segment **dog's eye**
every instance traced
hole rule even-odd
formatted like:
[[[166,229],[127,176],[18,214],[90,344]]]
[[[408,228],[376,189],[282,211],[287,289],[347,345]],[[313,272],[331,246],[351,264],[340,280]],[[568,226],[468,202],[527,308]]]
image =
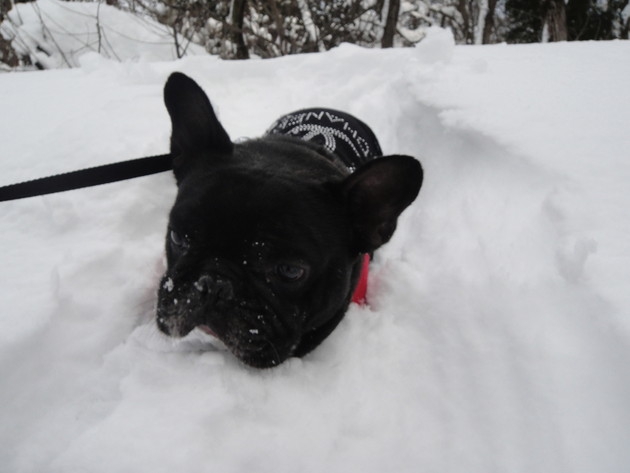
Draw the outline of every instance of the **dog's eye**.
[[[301,280],[305,276],[307,271],[305,267],[291,264],[280,264],[276,266],[276,273],[283,279],[290,282],[295,282]]]
[[[170,240],[172,244],[176,247],[180,249],[184,249],[188,246],[188,242],[186,238],[181,236],[176,231],[171,229],[170,232]]]

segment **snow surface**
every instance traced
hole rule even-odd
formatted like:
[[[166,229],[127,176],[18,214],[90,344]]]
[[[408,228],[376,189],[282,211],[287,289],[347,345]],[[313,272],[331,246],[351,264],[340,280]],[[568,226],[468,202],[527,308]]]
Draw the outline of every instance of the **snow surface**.
[[[367,50],[345,45],[327,53],[260,61],[226,62],[200,55],[175,62],[111,62],[93,54],[84,56],[78,69],[0,75],[1,184],[108,162],[166,152],[170,129],[160,93],[169,72],[179,70],[195,78],[208,92],[232,138],[259,135],[279,114],[314,105],[339,108],[357,115],[373,127],[386,153],[407,153],[421,158],[427,176],[418,200],[404,214],[394,239],[378,255],[370,276],[369,307],[352,306],[339,328],[313,353],[270,370],[248,369],[197,331],[180,343],[161,336],[153,322],[156,287],[164,267],[162,254],[167,214],[176,190],[168,174],[0,205],[2,261],[0,355],[0,470],[8,472],[439,472],[630,472],[630,158],[630,60],[630,41],[511,46],[454,46],[450,34],[435,29],[417,49]]]

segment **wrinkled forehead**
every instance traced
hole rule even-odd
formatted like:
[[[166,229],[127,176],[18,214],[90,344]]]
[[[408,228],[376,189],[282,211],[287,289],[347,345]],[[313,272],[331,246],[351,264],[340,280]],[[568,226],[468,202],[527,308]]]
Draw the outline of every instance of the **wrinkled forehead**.
[[[257,245],[271,252],[275,248],[299,248],[312,251],[323,251],[328,246],[338,244],[339,236],[346,233],[342,206],[331,189],[325,185],[297,183],[289,179],[242,172],[217,172],[205,177],[203,181],[185,183],[181,189],[171,215],[171,226],[209,246],[230,248],[235,251]]]

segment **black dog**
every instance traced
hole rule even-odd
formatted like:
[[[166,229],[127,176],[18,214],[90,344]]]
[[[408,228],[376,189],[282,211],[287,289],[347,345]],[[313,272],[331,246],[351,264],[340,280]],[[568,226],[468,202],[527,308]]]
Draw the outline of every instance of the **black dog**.
[[[289,357],[305,355],[323,341],[339,323],[347,309],[359,277],[364,254],[371,253],[391,238],[400,214],[417,196],[424,176],[419,162],[410,156],[377,157],[382,153],[375,137],[366,125],[350,115],[331,110],[305,110],[280,118],[263,137],[234,144],[215,115],[207,96],[193,80],[180,73],[173,73],[165,85],[165,101],[172,123],[171,149],[178,192],[170,217],[166,247],[168,267],[158,291],[157,326],[167,334],[181,338],[197,327],[219,338],[237,358],[249,365],[262,368],[277,365]]]

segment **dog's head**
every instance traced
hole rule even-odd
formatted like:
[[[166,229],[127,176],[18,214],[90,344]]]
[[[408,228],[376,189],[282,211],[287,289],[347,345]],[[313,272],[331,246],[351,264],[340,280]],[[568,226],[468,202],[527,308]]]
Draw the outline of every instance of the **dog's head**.
[[[243,362],[256,367],[272,367],[292,356],[300,356],[310,351],[332,332],[345,313],[360,271],[361,255],[372,252],[391,238],[398,216],[417,197],[422,181],[422,169],[416,160],[407,156],[390,156],[374,160],[350,175],[318,150],[293,139],[278,137],[268,137],[234,144],[216,117],[207,96],[195,82],[183,74],[174,73],[165,86],[165,101],[172,123],[171,149],[178,188],[177,198],[171,211],[166,244],[167,270],[160,284],[158,295],[157,322],[162,331],[173,336],[184,336],[197,327],[217,337]]]

